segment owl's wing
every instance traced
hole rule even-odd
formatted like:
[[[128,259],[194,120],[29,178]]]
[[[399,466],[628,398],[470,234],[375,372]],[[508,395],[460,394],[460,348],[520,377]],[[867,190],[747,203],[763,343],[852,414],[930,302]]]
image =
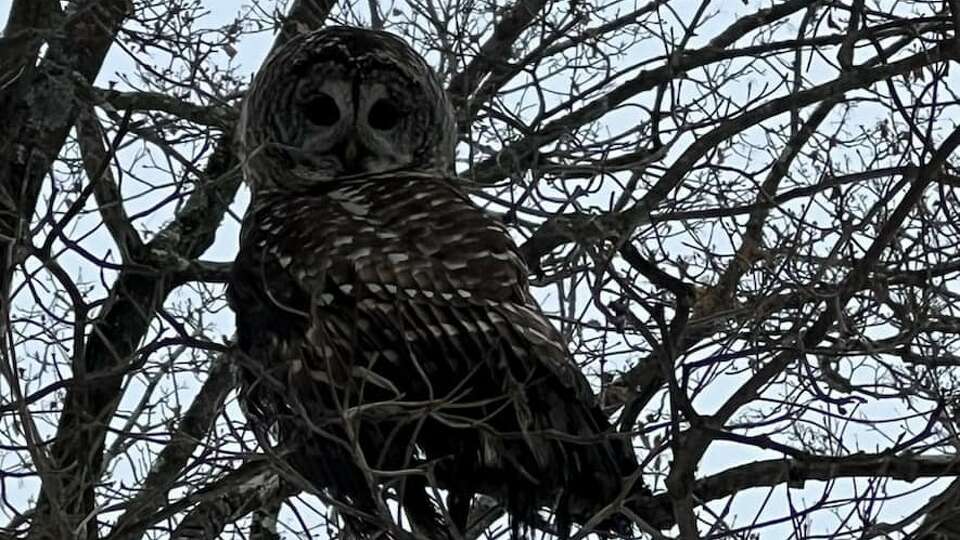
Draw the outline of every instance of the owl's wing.
[[[543,370],[586,405],[593,406],[595,398],[589,384],[569,355],[558,332],[544,316],[529,293],[525,266],[505,227],[479,209],[447,180],[416,178],[343,185],[312,197],[263,198],[246,234],[238,265],[260,268],[271,301],[313,320],[310,333],[323,348],[332,348],[342,355],[354,354],[359,333],[370,349],[384,357],[402,356],[405,348],[423,349],[423,343],[431,343],[449,361],[461,364],[450,372],[460,375],[474,369],[479,357],[507,350],[505,368],[515,377],[543,376]],[[310,310],[320,310],[328,315],[317,318]]]

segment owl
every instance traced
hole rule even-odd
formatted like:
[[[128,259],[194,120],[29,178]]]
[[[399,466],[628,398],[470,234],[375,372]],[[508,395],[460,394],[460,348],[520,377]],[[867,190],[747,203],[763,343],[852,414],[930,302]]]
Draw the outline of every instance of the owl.
[[[347,524],[363,537],[400,531],[401,523],[391,522],[384,500],[395,496],[414,530],[430,538],[457,537],[466,530],[471,498],[480,493],[497,499],[510,514],[515,537],[520,526],[545,526],[545,510],[555,516],[554,530],[565,536],[573,522],[582,524],[612,504],[613,512],[599,520],[601,530],[623,530],[625,520],[615,515],[619,503],[640,490],[624,483],[639,468],[628,439],[615,437],[589,385],[529,291],[526,267],[505,227],[474,204],[453,172],[456,135],[453,112],[437,75],[413,49],[389,33],[336,26],[297,36],[269,57],[251,85],[242,113],[240,143],[244,175],[253,192],[229,286],[229,301],[236,314],[243,404],[254,424],[272,429],[277,452],[293,476],[340,508]]]

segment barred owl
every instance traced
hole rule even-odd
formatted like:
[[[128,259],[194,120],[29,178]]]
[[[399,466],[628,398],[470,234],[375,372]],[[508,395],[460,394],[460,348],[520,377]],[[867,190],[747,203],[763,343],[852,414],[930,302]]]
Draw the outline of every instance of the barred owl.
[[[456,136],[453,113],[438,78],[420,56],[398,38],[383,32],[337,27],[298,36],[268,58],[247,95],[241,125],[243,168],[253,193],[229,290],[243,362],[242,398],[254,423],[272,427],[289,469],[342,507],[364,533],[397,525],[376,521],[386,493],[395,493],[415,529],[435,538],[465,528],[470,502],[477,493],[497,498],[510,513],[514,524],[538,526],[542,509],[554,510],[561,535],[575,522],[584,522],[623,493],[624,478],[636,472],[637,462],[629,443],[614,437],[589,385],[528,290],[525,265],[504,226],[475,206],[452,174]],[[444,504],[434,497],[427,478],[447,493]],[[606,519],[606,529],[622,528],[623,520]],[[442,503],[452,520],[440,520]]]

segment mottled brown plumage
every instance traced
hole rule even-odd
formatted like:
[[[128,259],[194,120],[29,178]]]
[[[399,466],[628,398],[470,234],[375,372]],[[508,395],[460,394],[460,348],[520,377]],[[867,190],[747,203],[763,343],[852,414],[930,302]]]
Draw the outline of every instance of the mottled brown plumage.
[[[251,415],[263,425],[275,425],[291,465],[318,489],[365,512],[373,514],[381,485],[403,491],[402,504],[417,529],[431,537],[445,534],[422,474],[390,474],[399,469],[428,471],[449,494],[448,504],[457,528],[464,528],[470,497],[481,492],[503,501],[517,523],[538,523],[537,511],[554,508],[561,533],[572,520],[582,523],[621,494],[622,479],[638,468],[629,444],[613,437],[588,384],[529,292],[525,267],[506,228],[472,204],[447,171],[452,161],[452,115],[434,74],[407,46],[384,33],[338,28],[303,37],[271,58],[255,83],[244,114],[246,173],[254,191],[229,292],[237,314],[239,346],[245,357],[243,398]],[[383,96],[406,92],[433,99],[394,105],[405,111],[391,127],[381,120]],[[318,121],[309,137],[277,126],[299,109],[301,114]],[[405,91],[370,90],[380,98],[364,99],[367,85],[403,86]],[[371,533],[378,526],[367,521],[357,527]],[[608,519],[603,527],[617,527],[618,519]],[[373,69],[361,60],[375,58]],[[304,106],[322,109],[304,114]]]

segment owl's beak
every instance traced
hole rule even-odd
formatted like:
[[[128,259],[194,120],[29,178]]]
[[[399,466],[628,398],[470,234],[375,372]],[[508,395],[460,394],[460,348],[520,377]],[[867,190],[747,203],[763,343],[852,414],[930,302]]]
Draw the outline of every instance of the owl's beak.
[[[366,155],[365,149],[357,141],[352,137],[336,148],[336,154],[346,174],[355,174],[365,172],[363,168]]]

